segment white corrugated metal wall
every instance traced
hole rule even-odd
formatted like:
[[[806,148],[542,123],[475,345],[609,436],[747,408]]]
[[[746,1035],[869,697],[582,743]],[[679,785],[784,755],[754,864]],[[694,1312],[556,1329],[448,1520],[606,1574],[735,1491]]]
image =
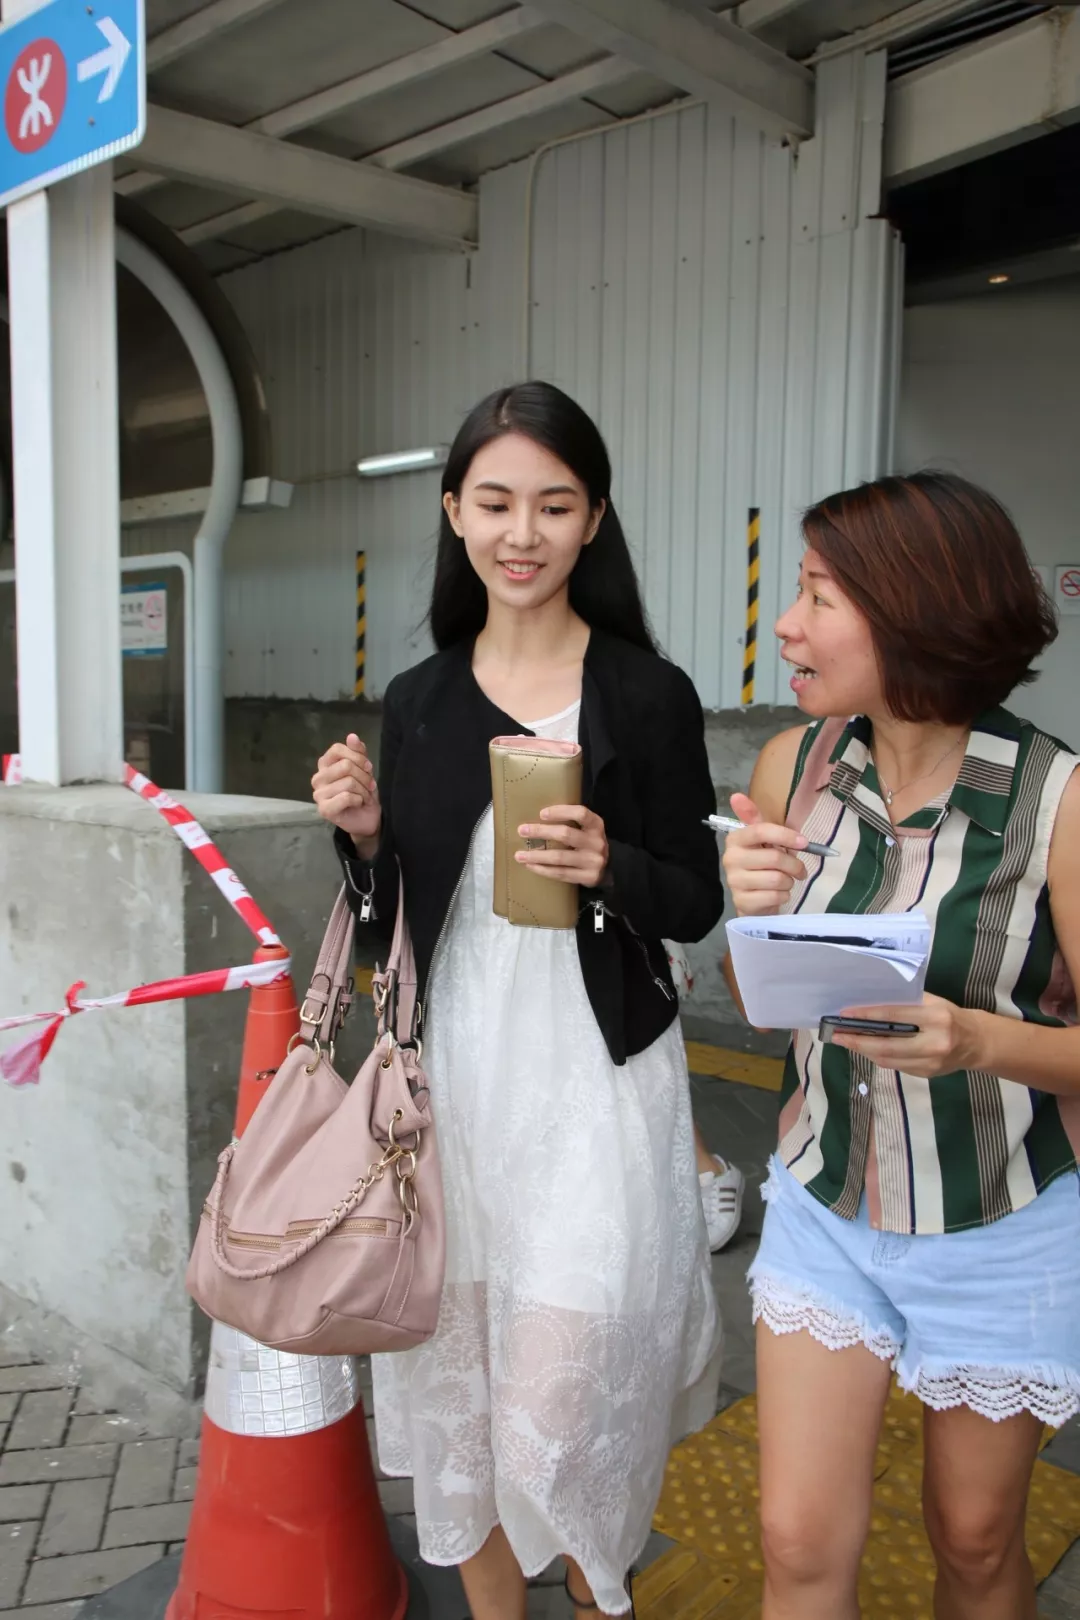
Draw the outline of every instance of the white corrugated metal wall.
[[[368,554],[368,692],[377,697],[392,674],[427,650],[421,622],[439,504],[437,474],[360,482],[353,472],[359,454],[449,440],[467,408],[487,390],[528,373],[558,381],[596,415],[613,454],[616,502],[640,563],[650,611],[662,643],[694,676],[706,708],[739,703],[746,585],[745,534],[748,507],[762,508],[762,630],[756,700],[776,701],[778,671],[767,631],[798,567],[798,508],[841,484],[880,472],[888,462],[899,293],[899,246],[878,212],[885,59],[853,52],[819,70],[817,135],[794,152],[713,107],[694,105],[559,145],[481,182],[481,247],[467,258],[353,231],[233,274],[223,281],[256,347],[272,407],[276,474],[297,484],[292,510],[243,515],[227,547],[227,691],[232,695],[337,698],[352,692],[354,631],[353,578],[357,548]]]
[[[539,161],[532,216],[530,369],[563,385],[597,416],[611,448],[622,517],[636,544],[650,612],[663,645],[693,675],[706,707],[735,707],[740,699],[746,595],[746,528],[750,507],[761,509],[761,619],[766,644],[759,659],[756,701],[776,702],[778,665],[767,636],[782,596],[794,585],[799,550],[797,512],[815,497],[883,468],[887,456],[886,381],[896,248],[886,223],[872,219],[879,201],[885,60],[854,55],[829,62],[819,73],[818,134],[796,154],[713,107],[698,106],[557,149]]]

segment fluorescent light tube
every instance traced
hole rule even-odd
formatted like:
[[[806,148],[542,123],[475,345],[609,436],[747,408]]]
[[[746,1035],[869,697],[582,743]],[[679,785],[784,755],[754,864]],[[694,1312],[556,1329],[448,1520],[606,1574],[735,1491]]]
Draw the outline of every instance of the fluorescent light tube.
[[[445,465],[449,452],[448,445],[435,446],[370,456],[360,459],[357,464],[357,471],[360,477],[378,477],[407,472],[439,468]]]

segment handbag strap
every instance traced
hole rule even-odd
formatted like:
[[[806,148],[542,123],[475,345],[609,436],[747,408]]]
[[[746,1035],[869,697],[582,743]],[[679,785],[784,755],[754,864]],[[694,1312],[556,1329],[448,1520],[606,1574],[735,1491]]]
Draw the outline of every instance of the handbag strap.
[[[380,1035],[390,1028],[400,1044],[415,1040],[419,1032],[418,984],[414,953],[406,919],[404,885],[399,866],[398,906],[390,952],[385,969],[377,968],[372,976],[379,1018]]]
[[[351,971],[355,923],[344,884],[338,895],[327,926],[314,973],[301,1010],[301,1024],[315,1031],[322,1045],[329,1048],[351,1001]],[[372,975],[381,1033],[390,1027],[400,1043],[415,1039],[418,1031],[417,973],[414,954],[405,914],[404,883],[399,870],[398,906],[389,957],[385,969],[377,967]]]
[[[326,929],[314,972],[301,1009],[301,1024],[314,1031],[323,1046],[330,1046],[351,1000],[351,973],[355,920],[347,899],[346,889],[344,884],[337,897]]]

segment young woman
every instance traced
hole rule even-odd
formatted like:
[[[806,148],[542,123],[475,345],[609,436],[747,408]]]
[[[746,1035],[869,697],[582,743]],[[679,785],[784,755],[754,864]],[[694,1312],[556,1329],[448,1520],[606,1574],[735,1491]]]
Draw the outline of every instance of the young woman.
[[[374,1361],[378,1455],[387,1474],[414,1476],[420,1550],[429,1563],[459,1565],[474,1620],[524,1620],[526,1579],[565,1554],[568,1590],[580,1615],[627,1613],[626,1576],[648,1533],[672,1434],[706,1422],[715,1409],[720,1333],[695,1166],[687,1071],[663,937],[698,940],[718,922],[723,903],[715,838],[701,822],[714,808],[700,706],[688,677],[658,655],[647,628],[629,553],[610,498],[610,462],[597,428],[575,403],[549,384],[527,383],[492,394],[468,416],[449,454],[430,618],[437,654],[391,682],[385,698],[378,780],[355,734],[323,755],[313,780],[315,803],[333,825],[355,911],[387,937],[396,916],[399,862],[424,1007],[425,1058],[439,1138],[448,1225],[447,1269],[438,1332],[425,1347]],[[581,888],[577,930],[543,931],[511,926],[494,915],[489,740],[520,732],[582,742],[585,803],[551,806],[519,835],[547,843],[522,857],[537,873]]]
[[[1055,635],[1053,616],[1010,518],[992,497],[952,475],[887,479],[828,499],[807,513],[798,600],[775,626],[799,705],[813,723],[778,736],[762,751],[723,861],[739,913],[924,911],[935,926],[924,1003],[914,1007],[849,1010],[919,1025],[914,1037],[840,1036],[824,1047],[810,1031],[797,1031],[788,1061],[763,1237],[751,1274],[757,1326],[766,1620],[850,1620],[858,1614],[856,1583],[869,1517],[876,1440],[891,1372],[925,1404],[925,1523],[937,1559],[936,1620],[1036,1620],[1034,1584],[1024,1545],[1025,1501],[1043,1424],[1059,1425],[1080,1408],[1080,1044],[1075,991],[1080,973],[1080,758],[1001,706]],[[841,858],[799,856],[809,840],[831,843]]]

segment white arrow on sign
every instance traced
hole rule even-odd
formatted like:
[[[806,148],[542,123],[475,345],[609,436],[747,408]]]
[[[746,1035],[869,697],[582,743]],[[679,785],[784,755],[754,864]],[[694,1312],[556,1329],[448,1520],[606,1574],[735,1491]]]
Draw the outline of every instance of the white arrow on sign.
[[[108,42],[104,49],[80,61],[77,70],[79,83],[103,73],[105,77],[98,96],[98,103],[105,102],[112,97],[131,50],[131,43],[112,19],[107,17],[97,21],[96,25]]]

